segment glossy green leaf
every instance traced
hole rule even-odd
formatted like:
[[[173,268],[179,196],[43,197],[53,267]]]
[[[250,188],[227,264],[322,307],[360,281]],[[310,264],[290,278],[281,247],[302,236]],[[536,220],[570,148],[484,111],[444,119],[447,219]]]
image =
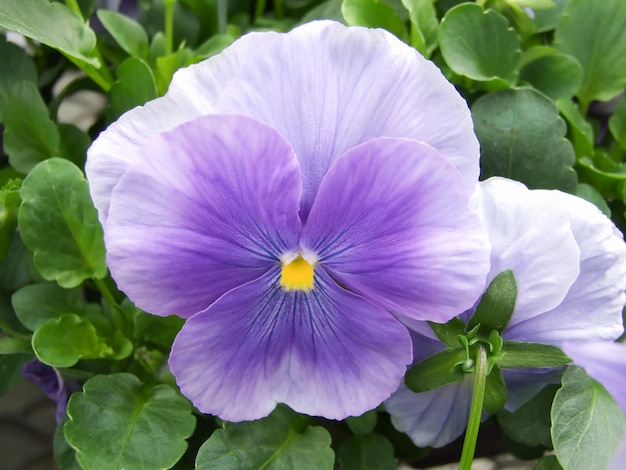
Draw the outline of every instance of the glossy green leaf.
[[[404,22],[400,19],[391,6],[379,0],[343,0],[341,10],[346,22],[350,26],[363,26],[371,28],[382,28],[392,33],[401,39],[407,38],[407,31]]]
[[[591,124],[585,120],[580,111],[579,107],[570,99],[559,99],[556,103],[560,113],[564,116],[567,121],[569,129],[568,135],[574,146],[575,154],[578,159],[591,156],[594,152],[594,133]]]
[[[433,51],[438,45],[438,31],[439,23],[433,0],[402,0],[402,3],[408,11],[411,24],[410,29],[410,44],[422,53],[425,57],[429,57]]]
[[[410,367],[405,376],[405,385],[416,393],[432,390],[447,384],[461,381],[465,374],[456,366],[463,363],[466,359],[466,352],[462,349],[448,349],[435,354]]]
[[[279,406],[270,416],[256,421],[236,423],[225,423],[223,429],[218,429],[202,446],[197,454],[196,463],[197,470],[236,470],[244,468],[272,470],[285,469],[312,470],[332,470],[334,462],[334,454],[330,446],[331,438],[325,428],[308,426],[308,418],[297,414],[285,407]]]
[[[472,107],[475,130],[481,145],[481,179],[497,175],[519,180],[531,188],[559,189],[568,192],[574,192],[577,181],[577,176],[572,166],[575,160],[574,152],[571,143],[564,138],[566,127],[554,103],[542,94],[529,88],[502,90],[485,95],[476,101]]]
[[[613,114],[609,120],[609,128],[614,138],[618,141],[622,148],[626,150],[626,99],[622,98],[620,102],[615,109]]]
[[[16,31],[26,36],[63,52],[69,56],[83,61],[96,67],[100,66],[99,61],[94,57],[93,52],[96,46],[96,36],[87,23],[84,22],[64,4],[56,2],[51,3],[47,0],[20,0],[18,1],[6,1],[0,2],[0,26],[8,30]]]
[[[454,317],[445,324],[441,324],[432,322],[427,322],[439,340],[443,342],[447,346],[451,348],[458,348],[460,345],[458,338],[461,335],[465,335],[465,323],[458,317]]]
[[[553,100],[562,99],[569,99],[575,95],[579,88],[582,82],[582,67],[573,57],[560,54],[551,54],[539,58],[525,65],[522,69],[520,74],[520,78],[529,82],[532,86],[545,94]]]
[[[489,414],[494,414],[503,408],[506,403],[508,394],[506,386],[500,368],[496,366],[490,372],[486,379],[484,400],[483,403],[483,407]]]
[[[571,362],[571,359],[556,346],[538,343],[509,341],[504,341],[502,349],[504,356],[499,360],[498,365],[502,368],[535,368],[563,366]]]
[[[158,97],[155,79],[151,69],[143,60],[132,57],[127,59],[118,67],[117,72],[118,81],[112,87],[109,93],[107,107],[105,111],[105,117],[108,122],[112,122],[125,112],[137,106],[142,105],[149,101]]]
[[[607,101],[621,93],[626,85],[626,5],[624,0],[570,0],[556,28],[554,45],[560,52],[573,56],[583,67],[583,81],[577,95],[585,107],[592,100]]]
[[[71,446],[77,451],[76,458],[83,468],[115,470],[129,469],[144,470],[171,468],[180,458],[188,447],[185,439],[191,435],[195,428],[195,421],[189,402],[178,394],[174,389],[166,385],[153,386],[142,384],[138,378],[128,373],[97,375],[86,382],[82,393],[74,393],[68,403],[67,412],[70,418],[64,426],[64,435]]]
[[[466,3],[455,7],[448,11],[442,20],[439,29],[439,42],[442,54],[446,62],[455,73],[480,81],[500,81],[502,86],[515,84],[517,80],[520,55],[518,35],[510,28],[506,19],[494,10],[483,11],[481,7],[475,4]]]
[[[141,24],[127,16],[112,10],[101,9],[96,12],[98,18],[106,29],[125,52],[131,56],[146,59],[148,52],[148,35]]]
[[[21,235],[27,247],[34,252],[34,260],[38,270],[45,279],[57,281],[61,286],[69,288],[77,286],[89,278],[103,278],[107,273],[102,229],[98,221],[97,214],[89,194],[87,183],[81,171],[69,161],[55,158],[41,163],[26,177],[20,192],[23,202],[18,215],[18,223]]]
[[[555,454],[563,468],[570,470],[588,470],[594,468],[608,468],[613,454],[615,453],[626,428],[626,416],[608,392],[599,383],[588,377],[583,369],[571,367],[564,373],[562,381],[563,387],[556,393],[551,413],[552,426],[551,431]]]
[[[340,444],[337,453],[337,458],[340,470],[397,470],[397,464],[394,457],[394,449],[391,443],[384,436],[374,433],[369,434],[352,436]]]
[[[74,365],[81,359],[94,359],[106,357],[113,354],[113,349],[100,339],[94,325],[87,320],[82,319],[76,314],[64,314],[60,318],[47,320],[34,333],[32,339],[32,346],[38,358],[43,362],[54,367],[70,367]]]
[[[39,162],[58,155],[60,143],[60,137],[56,126],[49,116],[48,110],[35,84],[31,82],[23,81],[15,83],[4,102],[3,109],[3,116],[5,129],[4,138],[4,151],[9,157],[10,164],[17,170],[25,174],[32,170]]]
[[[467,326],[468,331],[479,325],[481,333],[488,335],[493,329],[501,333],[508,323],[513,313],[517,298],[517,283],[514,274],[512,270],[507,270],[498,274],[491,282],[482,296]]]
[[[351,416],[346,419],[346,423],[350,429],[354,434],[363,435],[373,432],[378,420],[377,417],[377,410],[371,410],[359,416]]]

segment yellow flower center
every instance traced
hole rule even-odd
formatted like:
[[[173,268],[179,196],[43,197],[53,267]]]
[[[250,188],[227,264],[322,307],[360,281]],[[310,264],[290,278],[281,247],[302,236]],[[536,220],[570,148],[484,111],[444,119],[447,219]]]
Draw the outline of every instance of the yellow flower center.
[[[314,269],[312,264],[311,264],[300,256],[299,256],[288,264],[283,264],[281,275],[280,285],[288,291],[295,290],[301,290],[306,291],[314,289]]]

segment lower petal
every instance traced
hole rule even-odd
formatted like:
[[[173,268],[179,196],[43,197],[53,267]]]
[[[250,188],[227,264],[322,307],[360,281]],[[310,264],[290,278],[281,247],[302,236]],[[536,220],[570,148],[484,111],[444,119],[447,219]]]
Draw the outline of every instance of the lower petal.
[[[261,278],[227,293],[207,309],[188,319],[174,343],[170,359],[170,366],[183,393],[203,412],[217,415],[228,421],[254,420],[268,415],[278,403],[284,403],[299,412],[334,419],[360,414],[377,406],[397,388],[411,359],[411,341],[407,330],[386,311],[339,287],[321,270],[315,272],[315,288],[310,291],[287,291],[279,286],[279,271],[277,267]]]

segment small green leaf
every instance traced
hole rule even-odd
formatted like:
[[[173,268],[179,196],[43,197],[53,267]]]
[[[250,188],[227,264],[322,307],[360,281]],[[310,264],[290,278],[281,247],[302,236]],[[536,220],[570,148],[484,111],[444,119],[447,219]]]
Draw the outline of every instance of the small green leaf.
[[[551,431],[555,454],[563,468],[570,470],[583,470],[608,468],[612,457],[617,449],[626,428],[626,416],[608,392],[599,383],[588,377],[583,369],[570,367],[563,376],[562,381],[563,387],[556,393],[551,413],[552,426]]]
[[[571,144],[565,137],[566,127],[554,103],[544,95],[530,88],[502,90],[484,95],[473,104],[472,111],[476,133],[481,145],[481,178],[485,179],[491,176],[503,176],[521,181],[531,188],[559,189],[568,192],[574,192],[577,181],[576,173],[572,167],[576,158]]]
[[[363,435],[371,433],[375,429],[377,422],[377,410],[371,410],[359,416],[351,416],[346,419],[346,423],[350,429],[354,434]]]
[[[411,45],[428,58],[438,45],[438,31],[439,23],[434,5],[433,0],[401,0],[404,7],[408,10],[411,23],[410,36],[410,41]]]
[[[188,447],[185,439],[191,435],[195,427],[195,421],[189,402],[178,394],[174,389],[166,385],[151,386],[142,384],[137,377],[127,373],[120,373],[106,376],[98,375],[85,382],[82,393],[73,393],[66,409],[70,419],[64,426],[64,434],[70,445],[77,451],[76,458],[83,468],[115,470],[129,469],[138,470],[148,470],[158,468],[171,468],[180,458]]]
[[[397,470],[397,464],[394,457],[394,449],[392,444],[386,438],[379,434],[373,433],[369,434],[352,436],[340,444],[337,453],[337,458],[340,470]]]
[[[578,62],[571,56],[559,54],[549,54],[541,57],[525,65],[521,71],[520,78],[527,81],[534,87],[545,94],[553,100],[562,99],[571,99],[577,92],[582,82],[582,68]]]
[[[155,79],[159,95],[163,95],[167,90],[175,72],[182,67],[187,65],[187,61],[191,55],[190,49],[185,48],[180,48],[177,52],[167,55],[163,55],[156,58],[156,66]]]
[[[471,330],[480,324],[480,330],[484,335],[488,335],[493,329],[501,333],[508,323],[513,313],[515,307],[517,296],[517,284],[513,271],[509,269],[498,274],[491,282],[482,296],[478,304],[474,313],[470,319],[467,326],[467,330]]]
[[[148,52],[148,36],[142,25],[133,19],[116,11],[101,9],[97,11],[97,16],[102,24],[124,51],[131,56],[146,59]]]
[[[130,309],[133,309],[132,315],[134,328],[133,331],[133,336],[144,341],[148,341],[168,349],[170,348],[174,339],[184,324],[184,319],[174,315],[163,317],[149,314],[139,310],[132,306],[129,301],[125,301],[122,305],[122,310],[129,316]]]
[[[465,363],[466,357],[466,352],[462,349],[448,349],[434,354],[412,366],[407,372],[405,378],[405,384],[412,390],[417,393],[428,391],[450,383],[458,382],[462,380],[465,374],[455,366]]]
[[[211,37],[197,48],[194,52],[194,57],[198,60],[203,60],[219,53],[234,42],[235,38],[228,34],[218,34]]]
[[[334,462],[334,455],[330,446],[331,438],[325,428],[308,426],[308,418],[297,414],[285,407],[279,406],[270,416],[256,421],[236,423],[225,423],[224,428],[216,431],[202,446],[197,454],[196,463],[197,470],[236,470],[244,468],[274,470],[296,468],[300,470],[332,470]]]
[[[400,19],[391,6],[379,0],[343,0],[341,10],[346,22],[350,26],[363,26],[371,28],[382,28],[392,33],[401,39],[407,38],[407,31],[403,21]]]
[[[567,5],[555,31],[554,45],[560,52],[573,56],[583,67],[583,81],[577,95],[585,108],[593,100],[608,101],[621,93],[626,85],[626,28],[622,25],[626,24],[626,3],[622,0],[571,0]]]
[[[13,240],[17,226],[17,217],[18,211],[21,201],[19,191],[21,184],[21,180],[9,180],[0,190],[0,262],[4,259],[8,252]]]
[[[620,102],[615,109],[613,114],[609,120],[609,128],[614,138],[618,141],[622,148],[626,150],[626,99],[622,98]]]
[[[112,87],[109,93],[107,107],[105,111],[105,117],[108,122],[112,122],[125,112],[137,106],[142,105],[149,101],[158,97],[155,79],[153,74],[148,65],[143,60],[132,57],[127,59],[118,67],[117,72],[118,81]]]
[[[519,43],[517,35],[509,26],[507,20],[494,10],[483,11],[481,7],[475,4],[464,3],[449,10],[442,19],[439,29],[439,42],[442,54],[446,62],[455,73],[468,77],[475,80],[487,82],[491,81],[502,82],[500,86],[513,85],[517,82],[520,54]]]
[[[503,408],[506,403],[508,394],[507,393],[507,389],[500,368],[495,366],[487,376],[485,387],[485,392],[483,404],[484,409],[490,414],[494,414]]]
[[[51,3],[47,0],[21,0],[15,1],[0,2],[0,26],[7,30],[16,31],[26,36],[63,52],[69,56],[83,61],[96,67],[100,67],[100,62],[94,57],[93,52],[96,46],[96,36],[87,23],[85,23],[63,3]]]
[[[587,122],[580,112],[579,107],[570,99],[560,99],[556,101],[558,109],[568,122],[569,130],[568,134],[574,146],[575,155],[577,159],[584,157],[588,157],[594,155],[594,133],[591,124]]]
[[[439,340],[443,342],[447,346],[451,348],[458,348],[460,345],[458,338],[461,335],[465,335],[465,323],[458,317],[454,317],[445,324],[441,324],[432,322],[427,322]]]
[[[81,171],[69,161],[55,158],[41,163],[26,177],[20,192],[23,202],[18,215],[18,224],[23,241],[34,254],[35,265],[43,277],[48,280],[55,280],[62,286],[68,288],[77,286],[89,278],[103,278],[107,273],[102,229],[97,218],[97,214],[90,197],[87,183]]]
[[[15,84],[5,100],[3,108],[3,116],[5,129],[4,138],[4,151],[9,157],[10,164],[17,170],[25,174],[32,170],[39,162],[58,155],[60,143],[60,137],[56,126],[49,116],[48,110],[35,84],[31,82],[22,81]]]
[[[46,364],[55,367],[70,367],[74,365],[81,359],[93,359],[106,357],[113,354],[113,350],[99,338],[96,329],[91,322],[85,320],[74,314],[64,314],[58,319],[50,319],[43,323],[34,333],[32,339],[32,347],[39,359]]]
[[[498,362],[499,367],[504,368],[532,368],[553,367],[564,366],[572,361],[559,347],[539,343],[508,341],[504,341],[502,349],[504,355]]]

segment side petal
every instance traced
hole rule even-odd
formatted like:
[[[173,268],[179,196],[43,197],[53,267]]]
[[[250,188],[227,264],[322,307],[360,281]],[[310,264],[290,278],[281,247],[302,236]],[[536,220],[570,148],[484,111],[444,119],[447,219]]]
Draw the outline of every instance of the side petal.
[[[473,380],[471,375],[467,375],[465,379],[461,382],[446,385],[431,391],[420,393],[414,393],[403,384],[399,388],[385,403],[385,409],[390,413],[392,423],[396,429],[408,435],[417,446],[424,447],[443,447],[463,434],[467,424],[471,404]]]
[[[324,175],[334,160],[352,147],[376,137],[402,137],[423,141],[434,147],[461,172],[466,187],[470,192],[475,187],[479,172],[479,149],[467,104],[436,66],[387,31],[345,26],[331,21],[316,21],[301,26],[279,37],[237,73],[220,96],[215,112],[244,114],[267,123],[282,133],[293,146],[302,166],[304,190],[301,215],[305,220]]]
[[[201,63],[180,70],[176,72],[166,95],[127,112],[100,134],[88,151],[86,170],[92,196],[102,224],[106,221],[108,214],[111,192],[129,165],[136,161],[139,157],[140,150],[153,136],[172,129],[178,125],[213,112],[213,105],[222,90],[244,63],[274,39],[278,33],[251,33],[241,38],[221,53]],[[197,86],[200,81],[202,86]]]
[[[129,168],[113,191],[108,219],[104,227],[109,267],[118,285],[140,308],[158,315],[175,314],[186,317],[206,308],[226,291],[258,277],[275,265],[282,254],[297,249],[301,229],[298,212],[301,190],[298,164],[292,149],[275,131],[263,124],[241,116],[213,116],[199,118],[158,136],[142,149],[142,159]]]
[[[315,288],[311,291],[286,291],[279,286],[279,269],[276,268],[264,276],[226,294],[206,310],[188,319],[175,341],[170,358],[170,367],[182,392],[203,412],[217,415],[226,420],[235,421],[258,419],[270,413],[277,403],[284,403],[299,412],[334,419],[360,414],[375,407],[396,389],[411,359],[411,345],[407,330],[388,313],[339,287],[321,270],[316,271]]]
[[[557,203],[548,200],[543,201],[533,197],[532,192],[521,183],[504,178],[494,177],[480,183],[478,195],[474,195],[473,202],[488,232],[491,245],[491,268],[488,278],[488,283],[503,270],[512,269],[518,285],[518,295],[514,313],[506,330],[509,335],[514,325],[557,306],[564,298],[579,274],[580,252],[571,228],[567,214]]]
[[[561,341],[572,340],[588,341],[617,339],[623,332],[622,311],[626,297],[624,292],[626,288],[626,245],[621,234],[611,221],[592,204],[580,198],[557,191],[536,190],[531,192],[537,204],[544,206],[558,206],[567,214],[575,239],[580,250],[580,273],[566,295],[562,302],[552,308],[545,308],[542,314],[518,324],[512,325],[508,332],[507,339],[511,339],[544,342],[555,344]],[[544,272],[546,277],[552,277],[555,267]],[[556,229],[556,223],[547,226],[551,232]]]
[[[415,319],[444,322],[472,306],[482,291],[488,267],[489,246],[485,232],[477,216],[469,207],[469,197],[458,171],[429,146],[420,142],[402,139],[378,138],[353,148],[337,160],[325,176],[305,227],[301,244],[305,253],[318,260],[340,283],[386,309]]]

